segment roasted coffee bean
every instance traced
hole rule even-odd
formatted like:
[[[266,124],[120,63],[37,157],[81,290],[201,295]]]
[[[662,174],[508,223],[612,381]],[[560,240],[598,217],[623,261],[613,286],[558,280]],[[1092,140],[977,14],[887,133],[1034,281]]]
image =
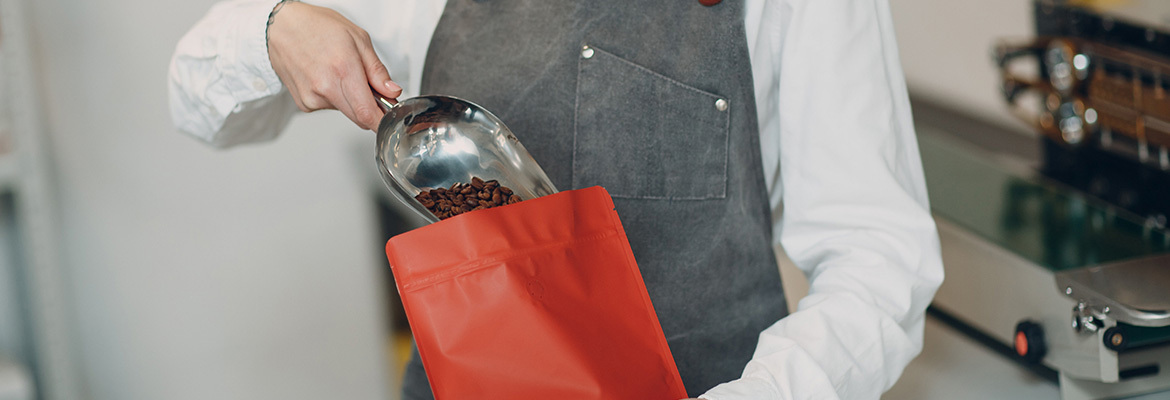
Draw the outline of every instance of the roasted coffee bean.
[[[515,203],[520,201],[519,197],[509,188],[500,185],[497,180],[485,181],[478,177],[472,177],[471,183],[454,183],[449,187],[443,187],[422,191],[414,197],[418,202],[439,218],[443,219],[473,211]]]

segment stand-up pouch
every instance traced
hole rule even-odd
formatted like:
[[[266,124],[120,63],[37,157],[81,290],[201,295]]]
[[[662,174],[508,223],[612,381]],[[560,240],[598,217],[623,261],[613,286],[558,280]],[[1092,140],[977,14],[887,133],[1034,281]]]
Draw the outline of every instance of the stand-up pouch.
[[[599,186],[554,194],[511,205],[464,214],[393,237],[387,244],[387,253],[423,364],[436,399],[605,399],[678,400],[687,396],[609,193]]]

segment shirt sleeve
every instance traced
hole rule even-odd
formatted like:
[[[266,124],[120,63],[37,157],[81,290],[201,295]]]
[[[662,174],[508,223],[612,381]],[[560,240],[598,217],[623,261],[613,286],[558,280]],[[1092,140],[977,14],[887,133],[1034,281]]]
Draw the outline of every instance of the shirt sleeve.
[[[297,109],[269,62],[265,35],[268,15],[279,0],[231,0],[216,4],[178,43],[168,71],[169,102],[173,121],[179,130],[219,147],[271,140],[281,132]]]
[[[896,381],[907,364],[922,350],[925,309],[944,278],[936,228],[932,219],[902,71],[898,57],[887,0],[784,0],[776,22],[784,25],[778,61],[779,105],[780,159],[783,211],[775,229],[785,250],[810,281],[809,295],[798,302],[798,310],[763,331],[754,354],[740,379],[717,386],[701,397],[711,400],[769,399],[876,399]]]

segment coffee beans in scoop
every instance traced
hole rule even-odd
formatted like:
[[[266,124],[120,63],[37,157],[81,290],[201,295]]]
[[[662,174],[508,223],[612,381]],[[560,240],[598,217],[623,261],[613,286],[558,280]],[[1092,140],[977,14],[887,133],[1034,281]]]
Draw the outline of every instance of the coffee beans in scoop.
[[[415,198],[432,213],[442,220],[453,216],[472,211],[516,203],[521,201],[520,197],[514,194],[510,188],[500,185],[497,180],[485,181],[477,177],[473,177],[470,183],[455,183],[449,188],[439,188],[421,191]]]

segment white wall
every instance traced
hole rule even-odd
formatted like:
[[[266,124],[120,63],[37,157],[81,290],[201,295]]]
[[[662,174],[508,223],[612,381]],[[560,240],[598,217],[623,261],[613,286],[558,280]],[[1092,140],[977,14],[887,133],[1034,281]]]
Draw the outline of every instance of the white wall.
[[[909,89],[915,95],[1024,132],[1032,131],[1009,114],[999,89],[999,72],[992,60],[991,49],[999,39],[1026,39],[1034,36],[1032,0],[890,0],[900,53]]]
[[[71,285],[84,387],[89,398],[107,400],[214,399],[380,399],[388,397],[382,297],[381,244],[376,237],[367,175],[373,171],[373,135],[358,131],[336,114],[301,117],[276,143],[218,152],[175,132],[168,117],[165,83],[168,61],[176,40],[214,3],[210,0],[165,1],[151,0],[30,0],[49,137],[57,171],[61,208],[64,258]],[[354,147],[367,147],[368,157],[354,160]]]

